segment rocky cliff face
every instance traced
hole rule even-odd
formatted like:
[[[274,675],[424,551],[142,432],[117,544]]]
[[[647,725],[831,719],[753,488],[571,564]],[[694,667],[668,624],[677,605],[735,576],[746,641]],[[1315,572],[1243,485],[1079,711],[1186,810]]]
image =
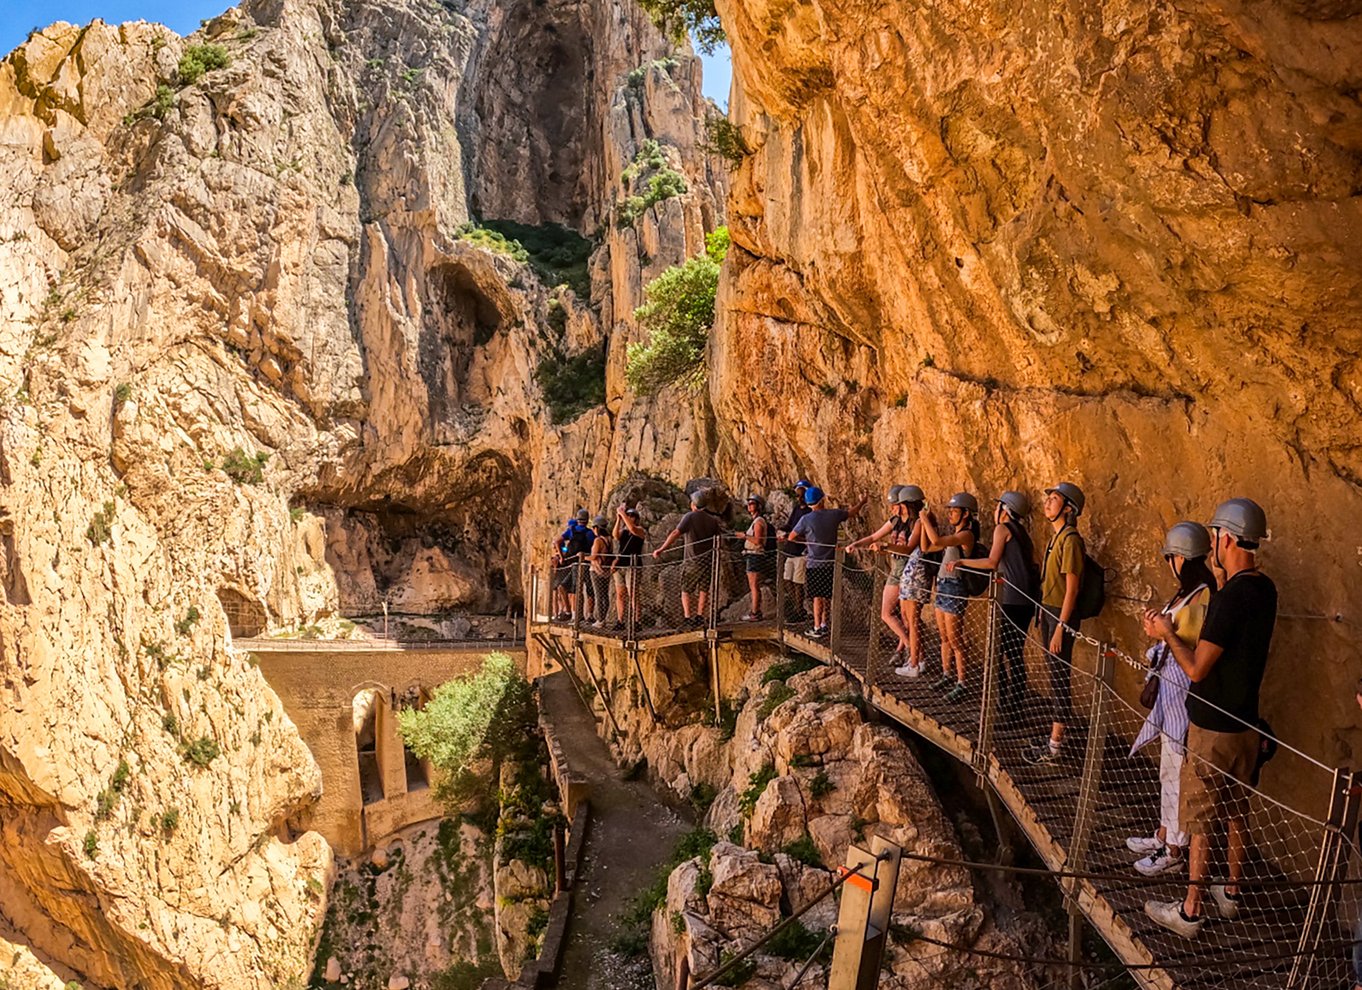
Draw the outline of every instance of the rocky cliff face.
[[[940,502],[962,488],[987,496],[1071,479],[1087,489],[1090,540],[1122,595],[1098,629],[1139,641],[1133,617],[1141,602],[1169,591],[1157,550],[1165,526],[1183,518],[1206,520],[1219,499],[1247,494],[1267,506],[1274,537],[1262,560],[1280,582],[1285,613],[1342,613],[1349,623],[1284,618],[1267,687],[1269,715],[1290,740],[1346,764],[1359,742],[1349,709],[1362,609],[1358,539],[1347,529],[1362,507],[1362,376],[1362,108],[1357,99],[1362,51],[1362,6],[1303,2],[1045,6],[1001,0],[979,3],[718,2],[735,55],[734,115],[752,152],[735,172],[729,217],[734,246],[720,292],[723,315],[712,353],[720,473],[742,483],[811,473],[841,496],[912,479]]]
[[[257,670],[230,647],[229,631],[303,622],[416,589],[421,604],[497,611],[520,595],[521,525],[595,492],[625,463],[685,474],[703,455],[693,408],[679,403],[658,414],[621,396],[621,361],[644,279],[699,249],[722,208],[722,177],[696,148],[704,109],[695,60],[672,52],[644,16],[623,2],[473,3],[458,12],[436,3],[345,0],[257,0],[221,16],[190,40],[149,24],[46,28],[0,63],[0,465],[4,483],[0,675],[7,699],[0,713],[0,932],[57,981],[78,977],[89,987],[284,986],[308,969],[331,860],[324,842],[297,827],[322,783],[310,756]],[[534,378],[543,358],[604,350],[607,405],[555,425]],[[586,276],[559,279],[464,225],[471,219],[519,222],[587,246]],[[650,137],[687,180],[687,190],[617,227],[622,170]],[[227,62],[190,83],[177,67],[191,45],[220,45]]]

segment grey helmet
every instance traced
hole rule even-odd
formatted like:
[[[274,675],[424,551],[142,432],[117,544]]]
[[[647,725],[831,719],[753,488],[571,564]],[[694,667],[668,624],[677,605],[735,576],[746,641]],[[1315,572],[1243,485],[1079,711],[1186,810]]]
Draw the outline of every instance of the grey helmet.
[[[751,493],[744,499],[744,505],[754,503],[756,503],[759,511],[765,511],[765,499],[759,494],[755,493]]]
[[[1210,528],[1223,530],[1235,536],[1240,545],[1248,549],[1256,548],[1258,543],[1268,538],[1269,534],[1265,512],[1256,502],[1245,498],[1234,498],[1220,504],[1215,511],[1209,524]]]
[[[978,511],[978,503],[976,498],[972,495],[966,492],[959,492],[952,496],[947,503],[947,508],[956,508],[968,511],[973,514],[977,515]]]
[[[1166,534],[1162,550],[1164,556],[1176,555],[1185,558],[1194,558],[1208,556],[1211,548],[1210,536],[1206,528],[1198,522],[1182,521],[1171,527]]]
[[[1074,507],[1075,515],[1081,515],[1085,505],[1085,495],[1079,487],[1069,482],[1061,482],[1045,490],[1046,494],[1059,493],[1068,503]]]
[[[890,487],[886,494],[886,502],[891,505],[898,504],[898,497],[901,490],[904,486],[896,484]]]
[[[1003,492],[996,501],[1004,506],[1014,519],[1020,519],[1030,514],[1030,504],[1029,499],[1024,493],[1013,490]]]
[[[925,494],[919,486],[911,484],[906,484],[899,486],[896,504],[905,504],[913,502],[926,502]]]
[[[585,525],[590,519],[590,514],[587,509],[583,508],[576,511],[576,517],[577,521]]]

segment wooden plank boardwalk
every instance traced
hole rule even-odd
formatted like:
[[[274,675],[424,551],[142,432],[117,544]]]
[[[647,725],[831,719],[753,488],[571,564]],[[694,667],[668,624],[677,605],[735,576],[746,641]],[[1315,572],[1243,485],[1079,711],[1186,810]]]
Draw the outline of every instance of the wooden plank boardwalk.
[[[1076,718],[1070,727],[1061,762],[1033,767],[1021,757],[1026,746],[1050,729],[1050,701],[1030,691],[1003,716],[984,682],[988,665],[975,662],[968,668],[964,696],[953,702],[933,684],[937,670],[912,679],[895,675],[888,661],[891,645],[870,639],[881,635],[870,584],[858,573],[856,582],[834,594],[833,636],[815,639],[780,622],[722,623],[714,620],[692,626],[643,625],[627,630],[599,630],[531,617],[530,628],[536,636],[552,636],[567,656],[581,643],[623,648],[635,653],[676,645],[734,640],[766,640],[824,663],[837,665],[858,684],[870,706],[974,770],[1050,870],[1080,875],[1058,879],[1067,896],[1145,990],[1244,988],[1344,987],[1347,940],[1329,910],[1310,916],[1313,885],[1286,879],[1302,875],[1299,863],[1283,869],[1254,849],[1245,871],[1246,887],[1240,921],[1206,925],[1198,939],[1189,941],[1157,927],[1142,911],[1146,899],[1177,900],[1185,889],[1184,871],[1153,882],[1134,873],[1125,837],[1148,834],[1160,808],[1156,745],[1132,757],[1130,712],[1111,730],[1098,716]],[[1310,917],[1326,934],[1302,971],[1292,973]],[[1094,705],[1103,689],[1094,673],[1080,678],[1075,667],[1075,708],[1084,697]],[[933,631],[924,655],[939,656]],[[991,615],[987,601],[978,603],[985,617]],[[980,718],[988,710],[1000,713],[996,719]],[[1276,882],[1255,890],[1254,880]]]

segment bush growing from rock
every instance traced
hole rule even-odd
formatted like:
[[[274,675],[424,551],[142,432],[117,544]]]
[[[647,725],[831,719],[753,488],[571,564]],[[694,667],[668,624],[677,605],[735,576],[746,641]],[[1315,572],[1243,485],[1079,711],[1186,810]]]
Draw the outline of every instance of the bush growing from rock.
[[[222,467],[223,471],[237,484],[260,484],[263,480],[263,467],[270,455],[265,452],[258,452],[253,455],[246,454],[242,447],[237,446],[225,458]]]
[[[720,265],[705,254],[668,269],[645,288],[645,305],[635,310],[635,317],[648,336],[646,340],[629,344],[626,357],[626,382],[637,395],[652,395],[669,384],[680,383],[693,392],[700,390],[706,379],[704,358],[713,321]]]
[[[536,369],[535,379],[550,410],[552,422],[557,425],[571,421],[586,411],[605,403],[605,356],[602,348],[591,348],[568,357],[557,351],[541,360]]]
[[[220,755],[220,748],[216,741],[210,736],[203,736],[185,745],[182,754],[187,761],[201,767],[208,767],[212,761]]]
[[[192,85],[206,72],[227,67],[230,63],[230,57],[224,47],[214,44],[200,44],[189,46],[182,55],[178,65],[178,76],[183,83]]]

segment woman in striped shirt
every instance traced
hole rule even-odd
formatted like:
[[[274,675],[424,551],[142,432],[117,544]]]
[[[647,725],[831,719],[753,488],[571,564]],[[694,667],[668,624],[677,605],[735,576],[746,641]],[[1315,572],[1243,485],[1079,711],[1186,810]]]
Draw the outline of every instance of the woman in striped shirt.
[[[1135,836],[1127,840],[1128,849],[1142,855],[1133,867],[1144,876],[1153,876],[1183,868],[1188,837],[1179,827],[1179,783],[1188,728],[1186,697],[1191,682],[1162,642],[1145,652],[1150,664],[1145,681],[1157,680],[1158,686],[1152,707],[1131,749],[1131,756],[1157,737],[1161,739],[1160,764],[1161,817],[1159,826],[1153,837]],[[1171,616],[1177,636],[1191,648],[1197,645],[1209,600],[1218,585],[1205,560],[1210,551],[1210,535],[1200,523],[1179,522],[1166,533],[1162,553],[1178,583],[1178,589],[1161,611]]]

